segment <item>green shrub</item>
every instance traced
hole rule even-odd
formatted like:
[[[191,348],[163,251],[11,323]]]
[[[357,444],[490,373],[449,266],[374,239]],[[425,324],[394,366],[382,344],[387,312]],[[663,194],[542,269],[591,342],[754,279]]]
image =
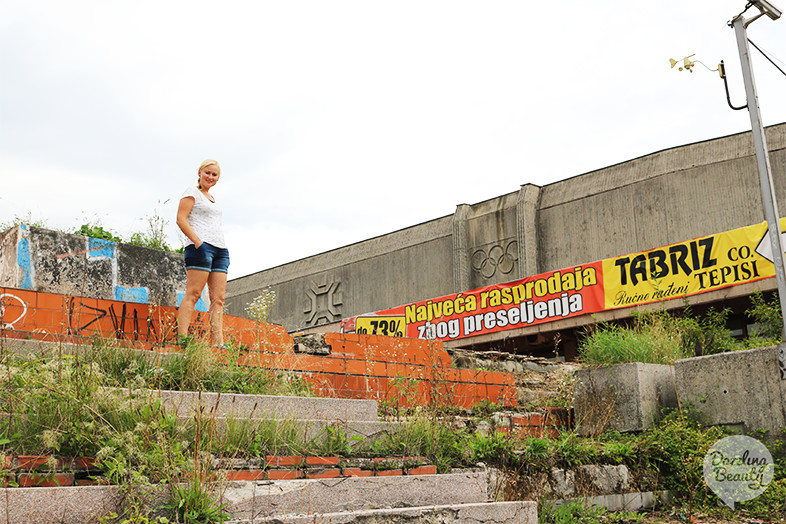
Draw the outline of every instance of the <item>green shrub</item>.
[[[514,452],[512,440],[502,433],[498,432],[494,432],[489,435],[485,435],[478,433],[468,440],[468,446],[470,450],[470,460],[473,462],[482,462],[504,467],[515,466],[518,462],[518,458]]]
[[[771,301],[766,301],[759,290],[750,296],[751,306],[746,312],[758,327],[758,331],[752,336],[762,339],[760,345],[773,345],[779,343],[782,339],[783,323],[780,304],[777,291]]]
[[[99,239],[106,240],[119,243],[123,241],[121,238],[115,235],[110,231],[103,228],[100,224],[96,223],[92,224],[88,223],[81,226],[81,227],[73,232],[74,234]]]
[[[187,482],[176,484],[170,484],[170,500],[162,507],[169,512],[169,516],[176,522],[187,524],[205,524],[224,523],[232,517],[223,510],[228,503],[219,503],[215,484],[194,477]]]
[[[719,500],[709,489],[704,480],[703,465],[704,457],[711,446],[726,435],[720,427],[705,427],[694,417],[680,411],[675,411],[664,416],[660,423],[640,437],[639,446],[642,452],[642,465],[659,473],[661,489],[674,490],[681,497],[685,498],[691,507],[716,506]]]
[[[643,516],[630,512],[612,512],[602,507],[594,507],[579,501],[563,504],[558,506],[548,501],[542,502],[538,514],[538,522],[541,524],[574,524],[578,522],[593,524],[636,523],[641,522]]]
[[[613,324],[600,325],[590,330],[582,341],[579,348],[579,357],[582,362],[595,365],[603,365],[630,362],[638,362],[668,364],[691,355],[684,348],[681,333],[674,329],[674,323],[667,313],[639,315],[634,318],[634,324],[629,328]]]
[[[579,345],[579,357],[582,362],[594,365],[604,365],[631,362],[640,362],[662,364],[670,364],[679,359],[734,350],[739,347],[726,327],[726,320],[730,310],[717,311],[710,309],[702,320],[691,317],[691,311],[687,309],[680,315],[664,312],[656,312],[634,313],[632,325],[628,327],[615,324],[602,324],[589,329]]]

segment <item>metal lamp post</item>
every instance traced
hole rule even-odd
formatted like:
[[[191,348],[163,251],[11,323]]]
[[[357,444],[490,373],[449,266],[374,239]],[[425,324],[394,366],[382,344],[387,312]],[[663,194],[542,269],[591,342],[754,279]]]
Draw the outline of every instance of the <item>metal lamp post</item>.
[[[773,20],[777,20],[781,15],[781,11],[767,0],[753,0],[746,5],[746,10],[753,5],[759,9],[760,13],[748,19],[743,18],[744,12],[738,15],[730,22],[735,31],[744,81],[748,109],[752,127],[752,132],[765,214],[768,225],[768,233],[772,247],[777,286],[782,314],[782,334],[786,340],[786,272],[784,262],[784,250],[782,240],[780,222],[766,140],[762,123],[754,79],[746,30],[747,26],[762,16],[766,15]],[[780,358],[781,377],[786,379],[786,353],[781,345]]]

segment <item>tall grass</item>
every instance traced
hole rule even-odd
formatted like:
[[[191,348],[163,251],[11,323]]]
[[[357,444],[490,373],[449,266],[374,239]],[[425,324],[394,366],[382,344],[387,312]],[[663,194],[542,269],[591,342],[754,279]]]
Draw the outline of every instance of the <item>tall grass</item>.
[[[80,353],[79,358],[86,364],[94,365],[105,377],[108,386],[180,390],[196,390],[233,393],[300,396],[313,396],[310,386],[299,377],[289,373],[245,366],[238,363],[244,350],[242,347],[230,347],[226,355],[217,355],[204,341],[194,340],[188,343],[182,353],[163,354],[123,349],[103,340],[96,340],[91,347]]]
[[[141,487],[159,483],[172,486],[165,509],[176,522],[224,522],[226,516],[219,505],[215,504],[216,480],[209,466],[204,465],[206,457],[246,457],[317,448],[321,444],[303,433],[303,425],[270,420],[217,420],[213,414],[198,410],[193,417],[185,419],[166,411],[157,393],[157,389],[230,391],[261,393],[310,393],[304,382],[292,377],[238,365],[236,360],[219,359],[206,345],[196,342],[189,344],[181,354],[167,356],[115,347],[103,341],[97,341],[91,346],[79,348],[75,353],[23,357],[7,352],[0,354],[0,435],[0,453],[54,456],[96,456],[106,481],[125,486],[129,499],[126,511],[140,512],[151,503]]]
[[[716,311],[711,309],[701,318],[694,317],[688,308],[678,313],[660,312],[641,312],[634,314],[631,326],[612,324],[602,324],[589,328],[579,346],[579,358],[582,362],[594,365],[600,365],[631,362],[638,362],[662,364],[672,364],[679,359],[743,349],[745,345],[733,338],[726,325],[729,310]]]
[[[667,313],[637,315],[631,328],[612,324],[600,325],[590,330],[581,343],[579,349],[579,357],[582,362],[596,365],[635,362],[669,364],[679,359],[691,356],[692,350],[687,347],[685,325]]]

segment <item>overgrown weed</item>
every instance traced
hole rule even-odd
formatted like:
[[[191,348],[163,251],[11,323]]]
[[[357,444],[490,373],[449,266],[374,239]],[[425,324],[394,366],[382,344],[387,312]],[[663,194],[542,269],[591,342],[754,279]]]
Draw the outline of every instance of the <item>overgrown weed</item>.
[[[689,307],[677,312],[658,311],[652,312],[634,312],[631,325],[599,324],[587,329],[579,346],[579,361],[592,365],[605,365],[630,362],[638,362],[662,364],[672,364],[679,359],[778,344],[781,340],[782,320],[777,296],[772,300],[766,301],[758,290],[750,297],[752,305],[746,312],[753,321],[757,330],[741,340],[735,340],[727,326],[730,309],[717,310],[710,308],[703,317],[695,317]]]

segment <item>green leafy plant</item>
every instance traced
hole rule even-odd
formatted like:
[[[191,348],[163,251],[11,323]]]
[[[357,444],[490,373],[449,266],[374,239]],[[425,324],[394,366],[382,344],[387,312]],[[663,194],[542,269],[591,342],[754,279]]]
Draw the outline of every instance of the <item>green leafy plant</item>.
[[[232,517],[224,511],[226,504],[217,502],[214,483],[205,482],[195,477],[186,482],[170,485],[170,499],[163,507],[176,522],[186,524],[205,524],[224,523]]]
[[[643,516],[632,512],[612,512],[601,507],[593,507],[580,501],[571,502],[560,505],[547,501],[541,503],[538,516],[538,522],[542,524],[574,524],[578,522],[591,524],[636,523],[642,521]]]
[[[675,411],[666,415],[661,422],[650,431],[643,435],[638,443],[647,466],[658,471],[664,489],[674,490],[686,500],[689,508],[700,507],[709,503],[716,504],[718,500],[705,483],[703,473],[703,461],[708,450],[716,441],[725,436],[721,428],[703,426],[695,416],[691,416],[685,411]]]
[[[354,449],[354,445],[364,439],[358,435],[348,437],[345,431],[341,427],[326,426],[320,448],[320,454],[327,456],[340,456],[349,457],[352,453]]]
[[[470,452],[470,459],[474,462],[480,461],[489,464],[499,465],[503,467],[514,466],[518,463],[518,458],[514,451],[511,439],[502,433],[498,432],[493,432],[488,435],[477,433],[468,441],[468,445]]]
[[[746,312],[755,323],[757,330],[752,335],[759,346],[778,344],[782,339],[783,324],[780,304],[777,291],[771,300],[767,301],[763,296],[761,292],[757,290],[750,296],[751,306]]]
[[[143,231],[134,233],[127,239],[126,243],[137,246],[166,251],[172,251],[166,241],[166,234],[165,229],[169,222],[161,216],[157,208],[155,208],[152,213],[143,219],[147,222],[147,228]],[[168,200],[162,202],[158,201],[158,206],[166,204]]]
[[[121,238],[115,235],[110,231],[106,229],[97,222],[93,223],[88,223],[84,224],[78,229],[74,231],[74,234],[88,237],[116,242],[122,242]]]

